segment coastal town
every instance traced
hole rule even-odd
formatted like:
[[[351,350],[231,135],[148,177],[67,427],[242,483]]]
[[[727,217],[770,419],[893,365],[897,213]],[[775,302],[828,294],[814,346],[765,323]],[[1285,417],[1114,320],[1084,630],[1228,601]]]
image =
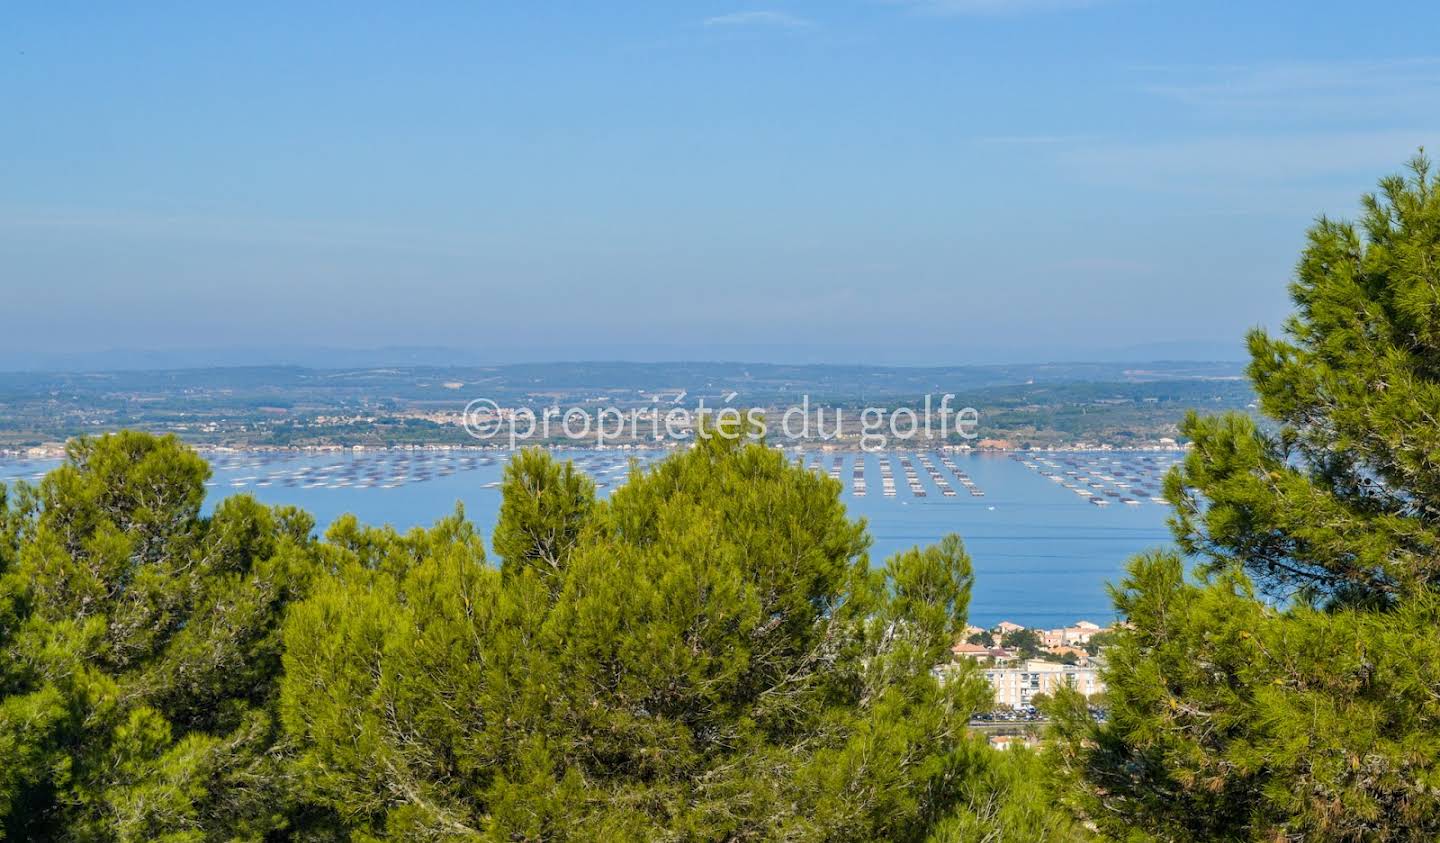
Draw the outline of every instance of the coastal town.
[[[995,691],[995,703],[1000,708],[1021,709],[1031,706],[1036,695],[1052,693],[1065,684],[1089,697],[1105,692],[1098,670],[1103,663],[1102,648],[1113,629],[1080,619],[1071,626],[1053,629],[1035,629],[1005,620],[990,629],[968,626],[965,638],[952,646],[952,661],[936,668],[941,675],[968,661],[978,664]]]
[[[1101,673],[1104,663],[1104,649],[1115,630],[1084,619],[1067,626],[1049,629],[1033,628],[1005,620],[988,629],[967,625],[962,638],[951,649],[951,659],[935,667],[932,673],[943,682],[959,672],[976,667],[994,693],[994,709],[978,716],[972,725],[987,732],[990,743],[998,748],[1036,745],[1040,741],[1036,724],[1042,719],[1035,702],[1067,687],[1083,694],[1098,711],[1106,688]]]

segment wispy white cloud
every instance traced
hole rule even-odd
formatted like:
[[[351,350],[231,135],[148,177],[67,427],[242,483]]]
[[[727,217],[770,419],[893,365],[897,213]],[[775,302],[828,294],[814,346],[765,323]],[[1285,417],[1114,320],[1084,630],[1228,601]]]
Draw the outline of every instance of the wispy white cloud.
[[[769,27],[789,29],[803,29],[813,27],[814,21],[785,12],[774,10],[753,10],[735,12],[706,18],[703,22],[706,27]]]
[[[1389,60],[1310,62],[1278,62],[1213,66],[1148,66],[1135,69],[1146,77],[1142,90],[1199,110],[1272,119],[1323,118],[1327,120],[1401,116],[1414,117],[1431,114],[1440,103],[1440,57],[1421,57]]]
[[[1054,160],[1080,181],[1115,188],[1184,196],[1194,201],[1185,206],[1192,213],[1261,213],[1312,214],[1319,211],[1349,215],[1360,192],[1373,188],[1378,176],[1398,171],[1419,146],[1440,147],[1440,126],[1407,129],[1345,130],[1294,130],[1281,133],[1243,133],[1206,137],[1147,141],[1105,141],[1060,148]]]
[[[1105,174],[1129,172],[1148,181],[1174,180],[1203,183],[1218,179],[1229,179],[1252,184],[1263,184],[1330,174],[1359,173],[1376,175],[1399,168],[1417,147],[1440,136],[1435,128],[1337,131],[1294,131],[1281,134],[1241,134],[1159,141],[1098,143],[1064,151],[1072,161]]]
[[[907,6],[919,13],[946,16],[1000,16],[1084,8],[1100,5],[1108,0],[889,0],[894,3]]]
[[[1440,56],[1402,59],[1325,61],[1277,61],[1222,65],[1151,65],[1131,68],[1139,93],[1191,112],[1206,130],[1178,135],[1161,131],[1089,136],[1061,132],[975,138],[975,143],[1018,148],[1059,166],[1079,182],[1185,196],[1195,201],[1190,210],[1230,208],[1237,212],[1313,212],[1323,209],[1346,213],[1361,191],[1371,188],[1379,175],[1398,171],[1418,147],[1440,148],[1440,126],[1433,117],[1440,111]]]

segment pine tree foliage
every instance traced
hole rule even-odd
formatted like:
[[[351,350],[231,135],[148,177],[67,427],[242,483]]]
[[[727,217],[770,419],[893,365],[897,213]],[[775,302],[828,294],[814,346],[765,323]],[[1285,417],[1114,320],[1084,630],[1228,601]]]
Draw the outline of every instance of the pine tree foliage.
[[[1314,226],[1291,289],[1297,309],[1282,339],[1252,332],[1250,373],[1269,425],[1241,416],[1188,419],[1183,429],[1194,449],[1166,482],[1179,546],[1199,562],[1198,581],[1186,581],[1182,559],[1164,553],[1138,558],[1115,593],[1117,606],[1134,627],[1107,650],[1110,721],[1092,723],[1073,694],[1056,700],[1059,739],[1052,756],[1065,800],[1115,836],[1172,840],[1433,840],[1440,836],[1440,527],[1440,214],[1440,183],[1420,156],[1408,176],[1384,179],[1377,195],[1367,196],[1359,225],[1322,219]]]
[[[367,838],[413,840],[979,840],[998,827],[1070,833],[1056,812],[1012,802],[1031,797],[998,755],[964,730],[969,716],[986,705],[990,692],[972,672],[942,685],[930,673],[964,625],[971,564],[958,539],[899,555],[874,572],[867,566],[865,526],[846,517],[835,482],[792,466],[775,450],[715,437],[632,478],[606,502],[542,452],[523,455],[508,466],[496,543],[503,560],[500,571],[483,565],[481,542],[459,516],[404,536],[376,530],[330,536],[339,575],[293,612],[286,628],[283,722],[303,751],[298,765],[309,792]],[[376,558],[407,561],[382,571]]]
[[[0,510],[0,760],[0,832],[6,839],[199,840],[221,835],[256,839],[287,824],[291,807],[284,765],[271,750],[280,734],[276,713],[284,609],[307,588],[314,573],[310,519],[295,510],[266,508],[247,497],[231,497],[206,518],[199,514],[209,466],[174,440],[130,432],[72,442],[64,465],[48,475],[36,489],[22,486]]]
[[[595,508],[595,485],[569,462],[557,462],[540,449],[527,449],[517,454],[510,464],[502,498],[500,517],[492,542],[506,572],[513,576],[525,569],[533,569],[548,582],[559,584],[563,567]]]

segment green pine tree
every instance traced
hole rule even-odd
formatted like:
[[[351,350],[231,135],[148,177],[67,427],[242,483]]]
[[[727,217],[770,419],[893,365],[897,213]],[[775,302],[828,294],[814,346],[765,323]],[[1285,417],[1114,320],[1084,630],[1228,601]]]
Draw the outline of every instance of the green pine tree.
[[[1155,553],[1135,560],[1114,596],[1133,628],[1106,649],[1109,721],[1093,723],[1073,693],[1055,700],[1058,739],[1051,756],[1066,802],[1119,839],[1210,840],[1433,840],[1440,836],[1440,425],[1440,185],[1420,156],[1408,176],[1384,179],[1378,195],[1367,196],[1359,225],[1322,219],[1312,229],[1291,290],[1298,312],[1286,323],[1287,340],[1252,332],[1250,374],[1269,424],[1259,425],[1248,416],[1190,417],[1183,428],[1194,449],[1166,482],[1179,548],[1200,563],[1191,581],[1179,556]]]
[[[199,515],[209,466],[173,439],[126,432],[71,443],[65,463],[35,489],[24,485],[12,496],[0,491],[0,837],[11,840],[145,840],[256,839],[294,824],[304,813],[290,796],[285,762],[277,755],[281,625],[287,604],[305,591],[315,573],[310,518],[294,510],[265,508],[248,497],[231,497],[206,518]]]
[[[1012,839],[1063,839],[1076,831],[1044,802],[1030,757],[1002,757],[965,730],[970,715],[988,705],[989,690],[970,668],[943,685],[930,673],[964,627],[971,564],[958,539],[898,555],[881,570],[868,567],[865,526],[846,517],[836,482],[793,467],[774,449],[714,437],[633,477],[606,502],[595,499],[593,486],[540,451],[518,456],[507,469],[501,521],[494,535],[502,567],[486,567],[480,540],[460,515],[406,535],[340,524],[326,542],[335,577],[293,611],[287,624],[283,712],[307,794],[365,839],[582,840],[983,840],[1009,829]]]

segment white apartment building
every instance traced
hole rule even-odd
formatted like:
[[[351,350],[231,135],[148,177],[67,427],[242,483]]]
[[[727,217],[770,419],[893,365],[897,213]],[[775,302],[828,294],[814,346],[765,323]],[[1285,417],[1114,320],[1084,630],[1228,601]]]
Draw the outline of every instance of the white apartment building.
[[[1041,693],[1052,695],[1061,687],[1068,685],[1087,696],[1103,692],[1104,686],[1096,667],[1082,667],[1032,659],[1015,666],[984,668],[983,675],[995,690],[995,700],[997,704],[1017,708],[1030,705],[1033,697]]]

